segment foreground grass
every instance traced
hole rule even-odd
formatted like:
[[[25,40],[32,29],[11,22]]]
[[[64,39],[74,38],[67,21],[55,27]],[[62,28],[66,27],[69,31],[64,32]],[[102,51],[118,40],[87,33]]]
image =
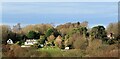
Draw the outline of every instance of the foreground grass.
[[[62,53],[61,49],[57,48],[46,47],[44,48],[40,48],[36,51],[45,52],[47,52],[50,56],[55,57],[62,57]]]
[[[55,48],[47,47],[38,49],[38,51],[43,52],[47,52],[50,56],[51,57],[118,57],[118,50],[119,52],[118,48],[118,44],[108,45],[101,44],[99,45],[95,43],[93,44],[85,49],[86,50],[77,49],[63,50],[56,47]]]
[[[37,49],[33,47],[27,48],[21,48],[20,46],[16,45],[8,46],[10,45],[4,45],[3,49],[4,48],[2,51],[4,52],[2,52],[2,56],[7,57],[118,57],[118,50],[119,52],[118,48],[118,44],[110,45],[105,45],[101,44],[99,45],[95,43],[93,45],[92,43],[90,47],[89,45],[86,49],[80,50],[82,49],[76,49],[64,50],[57,47],[46,47]]]
[[[73,49],[67,50],[63,50],[56,47],[54,48],[48,47],[44,47],[46,48],[41,48],[36,51],[44,52],[48,52],[49,53],[51,57],[81,57],[85,55],[85,54],[82,50],[78,49]]]

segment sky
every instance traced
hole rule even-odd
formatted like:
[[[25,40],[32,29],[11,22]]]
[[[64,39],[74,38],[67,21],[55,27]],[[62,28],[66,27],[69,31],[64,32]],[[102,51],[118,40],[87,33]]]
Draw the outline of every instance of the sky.
[[[120,0],[2,0],[0,1],[7,2],[118,2]]]
[[[63,24],[69,22],[76,22],[80,21],[78,22],[88,21],[90,27],[92,27],[92,26],[100,24],[106,26],[110,23],[115,22],[119,21],[118,20],[118,3],[116,2],[6,2],[2,3],[2,23],[5,24],[12,26],[18,23],[21,23],[22,26],[24,26],[28,24],[35,24],[48,23],[52,23],[56,25],[61,24]]]

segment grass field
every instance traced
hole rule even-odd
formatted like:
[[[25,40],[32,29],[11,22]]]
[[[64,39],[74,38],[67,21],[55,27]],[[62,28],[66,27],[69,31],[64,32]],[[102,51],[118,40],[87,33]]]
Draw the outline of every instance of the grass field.
[[[49,47],[44,47],[46,48],[41,48],[36,51],[47,52],[53,57],[80,57],[84,56],[84,52],[82,50],[76,49],[64,50],[57,48],[58,47],[53,48]]]

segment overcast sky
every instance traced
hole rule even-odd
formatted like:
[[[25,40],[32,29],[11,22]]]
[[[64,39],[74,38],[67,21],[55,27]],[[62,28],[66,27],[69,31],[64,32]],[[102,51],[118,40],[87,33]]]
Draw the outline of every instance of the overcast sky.
[[[107,25],[112,22],[117,22],[118,20],[118,3],[116,2],[5,2],[3,3],[2,4],[2,23],[5,24],[12,25],[17,23],[21,23],[21,25],[24,24],[22,25],[29,24],[33,24],[50,23],[54,23],[55,25],[60,24],[62,24],[68,22],[77,22],[88,21],[90,26],[90,27],[96,25],[101,24],[106,26]]]

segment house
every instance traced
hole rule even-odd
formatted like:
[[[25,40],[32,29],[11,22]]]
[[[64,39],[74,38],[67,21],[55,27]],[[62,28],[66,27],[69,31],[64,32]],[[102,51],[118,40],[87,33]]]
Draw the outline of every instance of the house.
[[[13,44],[13,41],[10,39],[8,39],[7,42],[7,44]]]
[[[29,46],[33,45],[37,43],[37,40],[35,39],[25,39],[27,40],[23,43],[25,44],[20,47],[31,47]]]
[[[69,47],[65,47],[65,50],[69,50]]]
[[[115,34],[111,33],[106,36],[110,39],[114,39],[114,35]]]
[[[26,45],[33,45],[38,42],[36,41],[38,40],[33,39],[27,39],[25,43],[23,44]]]

